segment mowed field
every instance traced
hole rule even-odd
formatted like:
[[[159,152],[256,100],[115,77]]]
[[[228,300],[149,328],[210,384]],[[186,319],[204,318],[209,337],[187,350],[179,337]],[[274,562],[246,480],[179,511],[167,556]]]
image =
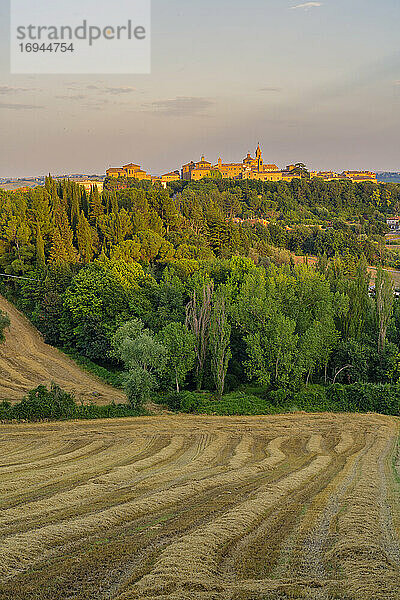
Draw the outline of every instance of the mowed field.
[[[399,420],[375,415],[298,415],[258,417],[228,417],[166,416],[108,421],[1,425],[0,496],[0,600],[79,600],[116,599],[214,600],[285,599],[396,600],[400,599]]]
[[[42,384],[49,386],[53,380],[65,390],[74,393],[77,399],[90,400],[94,401],[98,404],[105,404],[126,401],[123,393],[102,382],[91,375],[86,373],[65,355],[53,347],[45,344],[39,333],[19,311],[10,303],[0,296],[0,309],[8,314],[12,323],[6,334],[6,342],[0,345],[0,400],[19,400],[30,390]]]

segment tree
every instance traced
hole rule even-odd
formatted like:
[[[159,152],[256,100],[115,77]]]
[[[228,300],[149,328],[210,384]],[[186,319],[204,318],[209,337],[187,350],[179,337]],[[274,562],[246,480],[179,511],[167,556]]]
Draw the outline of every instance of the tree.
[[[162,329],[157,338],[163,345],[166,349],[168,353],[167,366],[167,373],[170,381],[174,383],[176,387],[176,391],[179,393],[181,387],[184,383],[188,373],[194,367],[196,355],[195,352],[195,336],[189,331],[185,325],[179,322],[171,322]]]
[[[376,314],[378,329],[378,350],[381,354],[384,349],[386,340],[387,329],[393,314],[393,305],[394,301],[393,282],[389,273],[383,269],[381,265],[377,269],[375,285],[375,296]]]
[[[272,384],[277,387],[292,385],[296,382],[296,370],[297,344],[298,338],[295,332],[296,322],[279,312],[274,311],[259,322],[259,326],[245,337],[248,356],[247,366],[249,375],[256,378],[259,383],[266,385]]]
[[[89,200],[89,220],[92,225],[96,225],[99,219],[104,213],[104,208],[97,186],[92,186],[90,193]]]
[[[126,323],[117,330],[112,341],[113,351],[123,362],[127,371],[125,375],[124,387],[131,406],[138,407],[146,400],[150,399],[151,394],[158,385],[157,375],[164,372],[167,361],[167,351],[163,345],[155,340],[151,332],[145,329],[141,320],[135,319]]]
[[[73,232],[68,221],[68,217],[64,208],[60,206],[55,213],[55,228],[53,233],[51,250],[50,251],[50,262],[56,265],[67,265],[77,262],[77,252],[73,244]]]
[[[78,249],[82,262],[86,264],[92,261],[94,256],[95,250],[95,237],[98,237],[94,230],[90,226],[83,212],[80,212],[77,223],[77,229],[76,229]]]
[[[132,408],[139,409],[147,401],[151,398],[151,395],[157,386],[157,381],[154,374],[140,367],[132,367],[125,376],[124,381],[124,387],[128,401]]]
[[[300,162],[295,164],[293,170],[292,168],[292,173],[294,173],[300,176],[301,178],[310,179],[310,174],[308,170],[307,169],[305,164]]]
[[[39,223],[37,225],[36,249],[36,258],[37,266],[42,269],[45,265],[45,256],[44,241],[42,236],[41,229]]]
[[[218,400],[222,397],[225,385],[225,379],[229,362],[232,356],[230,348],[231,325],[228,323],[224,298],[218,298],[214,304],[210,324],[209,343],[211,359],[211,369],[216,388]]]
[[[214,287],[214,283],[210,283],[203,286],[199,300],[195,290],[191,300],[186,307],[186,327],[194,334],[195,340],[195,346],[197,362],[196,369],[196,373],[198,389],[201,389],[203,378],[205,361],[206,357],[208,342],[210,320],[211,318],[212,302]]]
[[[260,269],[246,276],[238,298],[237,304],[234,310],[238,324],[243,333],[248,358],[245,364],[249,376],[256,378],[259,383],[266,385],[286,386],[295,382],[298,376],[296,360],[298,356],[296,326],[296,319],[286,316],[283,312],[283,304],[290,305],[293,301],[290,296],[293,292],[293,279],[279,273],[276,278],[270,277],[267,281],[264,273]]]
[[[97,262],[80,269],[63,295],[63,309],[61,317],[62,338],[65,344],[74,347],[80,352],[92,360],[102,362],[107,359],[112,337],[116,328],[117,319],[125,319],[128,309],[128,298],[124,289],[105,266]]]

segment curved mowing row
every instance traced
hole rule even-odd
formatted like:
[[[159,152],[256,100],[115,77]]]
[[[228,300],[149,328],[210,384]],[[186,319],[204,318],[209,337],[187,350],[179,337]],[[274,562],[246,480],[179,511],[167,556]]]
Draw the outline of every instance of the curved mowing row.
[[[112,421],[3,426],[0,442],[0,599],[141,599],[274,599],[297,598],[359,600],[398,600],[400,587],[400,545],[399,480],[396,472],[398,425],[394,419],[370,415],[299,415],[253,418],[162,417]]]

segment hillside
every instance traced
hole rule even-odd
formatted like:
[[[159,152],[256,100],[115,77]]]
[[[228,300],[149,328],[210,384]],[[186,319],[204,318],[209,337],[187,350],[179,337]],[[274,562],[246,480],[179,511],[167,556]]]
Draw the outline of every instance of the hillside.
[[[112,401],[120,401],[124,399],[124,395],[120,392],[81,370],[75,363],[55,348],[44,343],[39,333],[15,307],[0,296],[0,309],[8,313],[12,324],[7,332],[5,343],[0,346],[0,399],[19,400],[25,395],[27,391],[41,384],[49,384],[54,381],[67,391],[73,392],[78,399],[94,400],[98,403],[108,403]]]

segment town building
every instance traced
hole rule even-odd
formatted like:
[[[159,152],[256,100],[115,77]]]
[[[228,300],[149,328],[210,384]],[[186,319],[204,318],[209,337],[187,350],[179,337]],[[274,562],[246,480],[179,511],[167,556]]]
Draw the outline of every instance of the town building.
[[[368,182],[377,183],[377,177],[375,173],[368,171],[344,171],[340,174],[332,171],[320,171],[314,176],[321,178],[325,181],[338,181],[350,180],[356,183],[359,182],[363,183]]]
[[[167,173],[161,176],[161,182],[166,184],[167,183],[180,180],[180,174],[178,170]]]
[[[192,161],[182,166],[181,175],[182,180],[191,181],[197,181],[205,177],[209,176],[213,169],[212,162],[206,161],[204,156],[204,154],[199,162],[194,162]]]
[[[133,163],[128,163],[130,164],[125,165],[120,168],[109,168],[106,172],[106,177],[123,178],[132,178],[140,180],[138,181],[147,180],[151,181],[151,175],[142,170],[141,166]]]
[[[84,187],[87,193],[88,192],[89,193],[91,191],[92,187],[96,187],[100,194],[103,190],[103,183],[102,181],[86,179],[87,180],[82,180],[74,182]]]
[[[368,182],[377,183],[377,174],[369,171],[344,171],[341,175],[347,179],[351,179],[355,183],[359,182],[363,183],[364,182]]]
[[[400,217],[398,216],[393,216],[388,218],[387,218],[386,222],[389,227],[389,228],[392,233],[400,231]]]

